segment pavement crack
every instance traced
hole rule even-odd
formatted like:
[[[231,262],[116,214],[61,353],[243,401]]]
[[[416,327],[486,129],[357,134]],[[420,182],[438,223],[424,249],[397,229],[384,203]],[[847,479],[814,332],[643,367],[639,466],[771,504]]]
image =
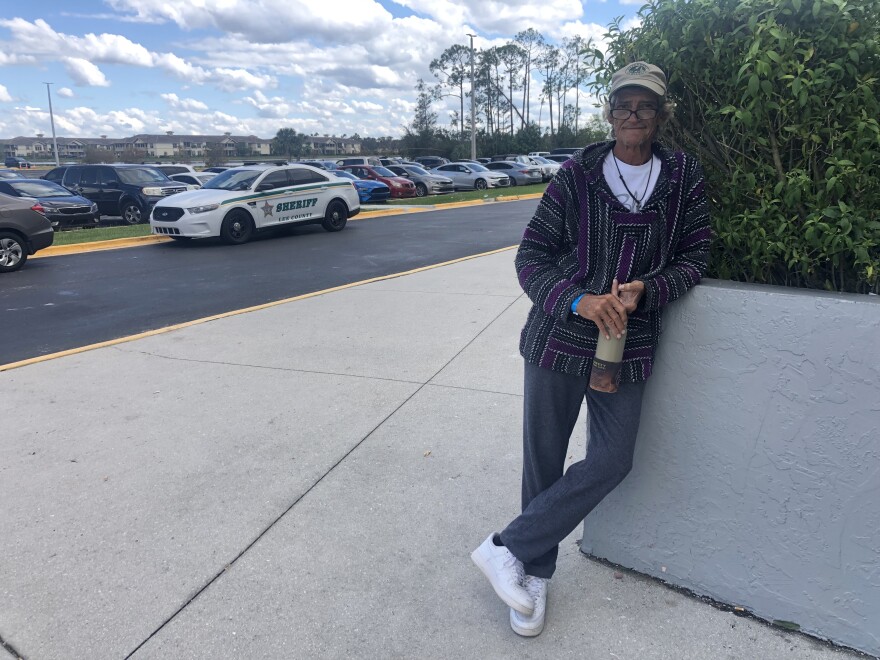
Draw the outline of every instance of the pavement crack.
[[[8,642],[0,634],[0,647],[10,653],[12,657],[18,660],[25,660],[25,656],[24,656],[14,647]]]
[[[337,376],[375,381],[382,381],[409,384],[425,384],[421,381],[418,381],[340,372],[313,370],[233,362],[178,357],[165,355],[148,351],[136,350],[126,350],[119,347],[112,347],[120,352],[138,354],[150,357],[175,361],[222,366],[239,367],[296,373],[320,375]]]

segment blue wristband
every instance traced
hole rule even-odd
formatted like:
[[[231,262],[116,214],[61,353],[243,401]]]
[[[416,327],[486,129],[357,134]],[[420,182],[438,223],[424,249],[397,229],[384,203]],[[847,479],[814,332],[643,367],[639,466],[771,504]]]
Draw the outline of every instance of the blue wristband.
[[[577,306],[580,301],[586,294],[582,294],[575,298],[571,305],[571,309],[572,313],[577,314]]]

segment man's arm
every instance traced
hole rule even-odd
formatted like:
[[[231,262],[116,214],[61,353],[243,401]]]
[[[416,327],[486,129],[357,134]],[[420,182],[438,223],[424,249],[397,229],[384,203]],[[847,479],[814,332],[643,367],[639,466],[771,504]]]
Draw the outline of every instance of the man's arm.
[[[573,312],[572,304],[577,297],[584,295],[577,305],[577,315],[594,320],[601,329],[600,319],[619,335],[626,326],[626,312],[616,295],[608,294],[598,296],[589,294],[584,288],[568,279],[557,264],[558,253],[564,247],[565,225],[565,214],[569,196],[565,183],[571,180],[557,175],[547,188],[532,219],[527,226],[517,253],[515,263],[520,284],[533,303],[539,306],[545,313],[565,322]]]
[[[622,293],[635,294],[642,284],[645,290],[639,302],[640,308],[647,310],[656,310],[681,296],[698,283],[707,270],[710,243],[712,234],[709,222],[709,207],[705,192],[705,180],[701,166],[696,160],[689,158],[690,171],[686,176],[685,186],[682,203],[686,206],[682,216],[683,227],[678,243],[674,246],[672,255],[666,267],[656,276],[635,281],[621,287]]]

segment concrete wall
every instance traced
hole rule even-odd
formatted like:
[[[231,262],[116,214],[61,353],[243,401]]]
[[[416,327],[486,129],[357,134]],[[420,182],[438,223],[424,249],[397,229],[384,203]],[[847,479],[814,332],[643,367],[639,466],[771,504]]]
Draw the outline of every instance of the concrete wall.
[[[583,551],[746,609],[766,619],[794,622],[804,631],[874,654],[880,654],[880,297],[840,295],[709,280],[667,309],[657,363],[647,388],[633,472],[585,521]]]

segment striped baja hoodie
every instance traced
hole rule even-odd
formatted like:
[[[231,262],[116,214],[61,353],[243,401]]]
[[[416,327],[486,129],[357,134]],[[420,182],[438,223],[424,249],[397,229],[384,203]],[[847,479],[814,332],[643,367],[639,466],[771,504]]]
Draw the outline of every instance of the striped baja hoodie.
[[[661,162],[661,173],[651,195],[639,213],[631,212],[614,197],[602,174],[603,161],[614,145],[613,141],[592,144],[573,154],[549,184],[524,234],[514,262],[521,286],[533,304],[521,334],[520,351],[526,362],[560,372],[588,377],[596,349],[598,329],[594,322],[571,313],[571,304],[580,294],[609,294],[615,276],[621,284],[636,279],[644,281],[646,290],[635,312],[629,315],[620,382],[642,382],[650,376],[661,329],[661,308],[697,284],[706,271],[711,236],[704,178],[700,163],[690,154],[665,148],[655,142],[651,149]]]

